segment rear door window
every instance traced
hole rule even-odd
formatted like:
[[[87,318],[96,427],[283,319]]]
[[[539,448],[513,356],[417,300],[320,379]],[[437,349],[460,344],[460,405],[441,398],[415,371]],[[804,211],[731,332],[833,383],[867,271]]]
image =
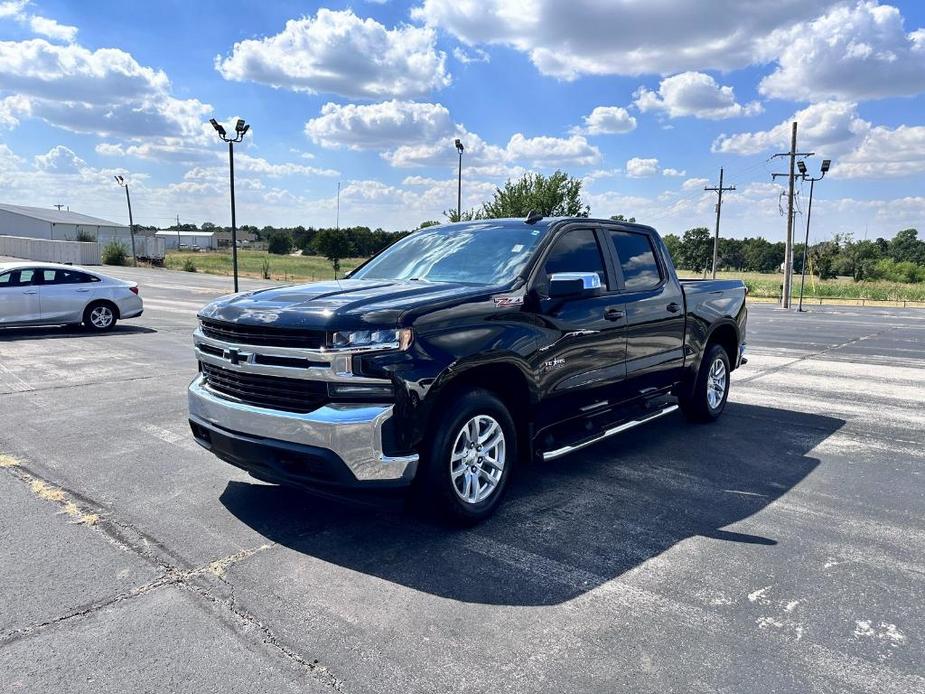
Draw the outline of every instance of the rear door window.
[[[620,263],[624,280],[624,286],[627,291],[636,291],[652,289],[660,285],[663,279],[662,273],[656,259],[654,250],[649,235],[629,232],[611,230],[610,235]]]

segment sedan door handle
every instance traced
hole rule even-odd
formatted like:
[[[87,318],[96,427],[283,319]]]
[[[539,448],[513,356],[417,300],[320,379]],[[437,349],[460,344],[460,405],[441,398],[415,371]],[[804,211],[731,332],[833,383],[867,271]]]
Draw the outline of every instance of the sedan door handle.
[[[666,307],[668,311],[672,313],[676,313],[680,311],[681,309],[680,305],[674,302],[672,302]]]
[[[88,288],[79,288],[74,291],[79,292],[85,293],[90,291],[90,289]]]
[[[617,308],[607,308],[604,312],[604,318],[609,321],[616,321],[620,319],[624,316],[624,311]]]
[[[33,295],[38,293],[38,290],[27,290],[22,293],[29,295]]]

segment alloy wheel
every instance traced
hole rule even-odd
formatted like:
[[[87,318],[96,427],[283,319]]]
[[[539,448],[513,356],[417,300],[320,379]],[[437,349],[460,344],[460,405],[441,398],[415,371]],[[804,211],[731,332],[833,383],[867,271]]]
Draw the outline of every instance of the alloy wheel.
[[[468,504],[476,504],[486,500],[495,492],[501,480],[505,464],[506,442],[502,426],[490,415],[477,415],[464,424],[457,435],[453,447],[450,462],[451,479],[457,496]]]

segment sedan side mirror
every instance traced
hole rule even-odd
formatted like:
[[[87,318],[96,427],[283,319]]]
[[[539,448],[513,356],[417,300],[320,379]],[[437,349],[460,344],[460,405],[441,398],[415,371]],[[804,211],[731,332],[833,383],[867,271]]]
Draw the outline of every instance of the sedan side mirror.
[[[563,298],[580,296],[598,290],[602,287],[600,276],[595,272],[561,272],[550,274],[549,279],[548,294],[550,298]]]

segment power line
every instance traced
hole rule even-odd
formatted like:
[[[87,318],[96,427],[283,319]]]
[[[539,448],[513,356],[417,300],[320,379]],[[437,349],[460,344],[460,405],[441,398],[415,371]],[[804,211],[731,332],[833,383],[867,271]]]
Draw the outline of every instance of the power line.
[[[715,280],[716,276],[718,257],[718,248],[720,220],[722,204],[723,192],[736,190],[735,186],[724,187],[723,183],[724,169],[721,167],[718,187],[705,187],[703,191],[713,191],[718,193],[718,201],[716,207],[716,221],[714,242],[712,272],[712,278]]]

